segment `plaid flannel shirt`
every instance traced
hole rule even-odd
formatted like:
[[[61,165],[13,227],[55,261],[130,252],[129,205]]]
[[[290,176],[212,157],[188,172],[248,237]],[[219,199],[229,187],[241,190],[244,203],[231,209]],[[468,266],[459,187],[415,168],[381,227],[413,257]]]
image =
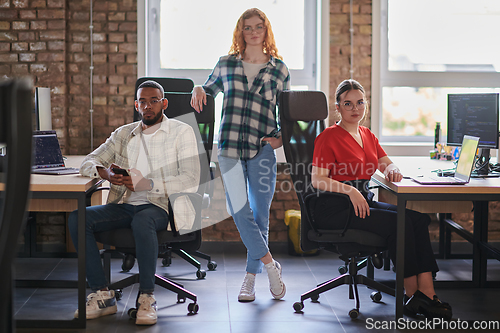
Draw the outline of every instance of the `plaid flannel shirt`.
[[[290,88],[290,77],[288,69],[283,61],[272,57],[264,68],[260,70],[253,83],[249,83],[245,74],[240,56],[228,55],[220,58],[216,66],[203,86],[204,90],[215,97],[220,92],[224,93],[221,124],[219,132],[219,142],[218,146],[219,152],[222,156],[238,159],[247,160],[255,156],[261,147],[261,139],[270,134],[274,130],[278,129],[279,123],[276,107],[281,92]]]
[[[154,188],[147,193],[148,200],[153,204],[162,208],[168,212],[168,196],[174,193],[183,192],[197,192],[200,180],[200,166],[197,141],[193,130],[191,126],[174,119],[169,119],[164,115],[159,129],[153,136],[147,146],[153,170],[143,177],[154,180]],[[80,174],[93,178],[100,178],[97,167],[107,168],[113,163],[127,169],[136,167],[140,147],[142,143],[141,136],[142,131],[141,122],[135,122],[116,129],[106,141],[84,159],[80,168]],[[175,202],[173,207],[177,229],[189,229],[194,222],[195,210],[190,200],[186,197],[180,197]],[[106,203],[123,203],[123,197],[129,195],[129,190],[124,186],[111,185],[110,192]]]

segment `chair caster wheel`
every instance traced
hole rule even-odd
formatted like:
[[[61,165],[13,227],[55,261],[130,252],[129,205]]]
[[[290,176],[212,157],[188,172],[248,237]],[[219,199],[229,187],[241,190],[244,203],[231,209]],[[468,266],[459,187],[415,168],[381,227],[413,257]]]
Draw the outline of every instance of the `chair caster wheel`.
[[[295,302],[293,305],[293,307],[296,313],[301,313],[303,308],[304,308],[304,306],[303,302]]]
[[[198,312],[199,308],[198,304],[196,303],[190,303],[188,306],[189,315],[190,314],[196,314]]]
[[[382,297],[382,295],[379,291],[375,291],[370,294],[370,298],[371,298],[373,302],[377,302],[377,303],[381,301]]]
[[[171,264],[171,257],[166,257],[168,258],[164,258],[163,257],[162,262],[163,267],[169,267]]]
[[[208,271],[212,271],[216,270],[217,266],[217,263],[214,261],[210,261],[209,263],[208,261],[207,268],[210,270]]]
[[[137,309],[135,308],[130,308],[128,311],[128,315],[130,319],[136,319],[137,315]]]
[[[320,298],[319,294],[317,295],[313,295],[310,297],[312,302],[318,302],[319,296]]]
[[[177,295],[177,303],[185,303],[186,299],[185,297],[181,297],[180,295]]]
[[[347,266],[343,265],[345,266],[341,266],[338,268],[338,272],[342,275],[342,274],[346,274],[348,271]]]
[[[204,279],[206,276],[206,271],[202,270],[198,270],[196,273],[197,278],[200,279]]]
[[[117,301],[121,300],[122,296],[123,296],[123,292],[122,289],[116,289],[115,292],[115,297]]]
[[[349,315],[351,319],[356,319],[359,315],[359,310],[357,309],[353,309],[349,311]]]
[[[129,254],[128,254],[124,257],[121,268],[123,272],[129,272],[133,267],[135,263],[135,258],[133,255]]]

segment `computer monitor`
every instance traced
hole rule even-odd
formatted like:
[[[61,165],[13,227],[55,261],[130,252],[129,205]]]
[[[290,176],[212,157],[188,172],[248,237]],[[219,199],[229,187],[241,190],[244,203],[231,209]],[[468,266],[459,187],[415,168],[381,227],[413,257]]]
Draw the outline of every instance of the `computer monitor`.
[[[499,146],[499,93],[476,93],[474,94],[448,94],[448,114],[447,137],[447,144],[450,146],[460,146],[464,135],[468,135],[475,136],[480,138],[478,147],[482,149],[476,173],[480,175],[487,175],[489,171],[489,167],[490,149],[497,149]]]
[[[40,87],[36,87],[35,92],[35,119],[34,123],[35,127],[34,130],[52,130],[51,109],[51,103],[50,88]]]

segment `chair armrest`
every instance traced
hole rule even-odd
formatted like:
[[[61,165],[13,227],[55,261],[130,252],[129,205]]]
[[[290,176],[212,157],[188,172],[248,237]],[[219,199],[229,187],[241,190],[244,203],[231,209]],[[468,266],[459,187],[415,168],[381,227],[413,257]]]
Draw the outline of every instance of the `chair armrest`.
[[[209,166],[210,176],[210,180],[209,185],[206,190],[207,195],[208,194],[210,198],[213,196],[214,188],[214,184],[213,179],[214,181],[216,170],[217,172],[217,167],[215,163],[214,162],[210,162],[210,168]]]
[[[195,208],[195,209],[200,207],[201,205],[202,196],[199,194],[195,192],[177,192],[179,193],[174,193],[170,195],[168,197],[171,204],[173,204],[177,198],[184,196],[188,196],[192,203]]]
[[[209,168],[208,172],[209,172],[208,178],[204,187],[202,205],[202,209],[206,209],[210,207],[211,198],[213,197],[214,189],[215,185],[214,184],[215,173],[217,168],[216,169],[216,165],[214,162],[210,162]]]
[[[86,207],[91,206],[91,199],[93,194],[99,191],[108,190],[111,188],[107,187],[101,187],[99,186],[105,182],[105,180],[101,179],[86,193]]]
[[[320,197],[329,197],[339,199],[344,201],[346,206],[348,209],[348,214],[345,225],[340,234],[343,236],[348,228],[349,225],[352,218],[353,206],[348,195],[343,193],[329,192],[323,191],[325,192],[320,192],[307,195],[304,201],[305,208],[308,219],[310,221],[311,227],[316,233],[320,234],[321,232],[316,228],[315,224],[314,207],[310,207],[315,203],[314,199]]]
[[[200,194],[191,192],[180,192],[169,195],[168,212],[169,220],[169,224],[174,235],[174,236],[178,236],[178,231],[175,225],[173,208],[172,207],[176,199],[180,197],[187,196],[191,201],[195,209],[196,213],[194,225],[199,225],[201,230],[201,207],[203,198]]]

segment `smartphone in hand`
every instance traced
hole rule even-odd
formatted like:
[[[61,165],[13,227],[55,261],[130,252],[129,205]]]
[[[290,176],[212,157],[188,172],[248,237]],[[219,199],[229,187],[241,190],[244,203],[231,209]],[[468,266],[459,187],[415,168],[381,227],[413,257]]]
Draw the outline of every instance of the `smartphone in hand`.
[[[112,168],[112,170],[115,174],[119,174],[125,176],[129,176],[129,174],[127,170],[119,168]]]

